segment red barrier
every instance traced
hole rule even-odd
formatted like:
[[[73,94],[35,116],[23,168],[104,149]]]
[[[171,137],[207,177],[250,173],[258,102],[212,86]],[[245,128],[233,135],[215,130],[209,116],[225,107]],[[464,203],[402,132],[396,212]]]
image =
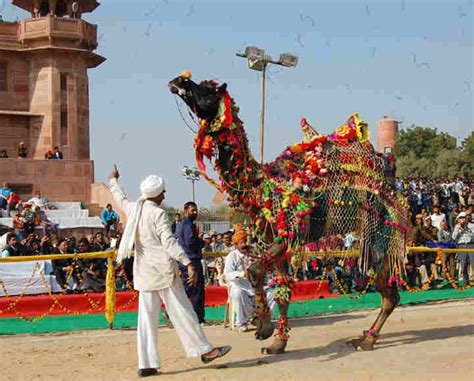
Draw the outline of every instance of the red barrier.
[[[73,294],[69,295],[55,294],[52,297],[48,295],[25,296],[20,299],[16,296],[0,298],[0,318],[9,317],[29,317],[40,316],[46,313],[49,315],[59,315],[95,313],[104,313],[105,305],[105,298],[103,293],[91,293],[86,295],[82,294]],[[329,289],[329,285],[327,281],[302,281],[294,283],[292,290],[292,296],[291,300],[295,301],[333,297]],[[137,311],[138,303],[138,297],[137,293],[130,291],[116,292],[116,312],[130,312]],[[206,307],[213,307],[225,305],[227,300],[227,288],[216,286],[210,286],[206,288]],[[13,309],[11,304],[18,299],[18,302]]]

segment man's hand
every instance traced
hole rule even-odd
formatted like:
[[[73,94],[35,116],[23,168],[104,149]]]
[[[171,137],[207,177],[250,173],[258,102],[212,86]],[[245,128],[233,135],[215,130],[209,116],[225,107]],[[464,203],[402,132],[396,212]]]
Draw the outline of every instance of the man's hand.
[[[109,173],[109,178],[112,179],[118,179],[120,175],[119,176],[119,172],[117,167],[114,163],[114,165],[110,174]]]
[[[198,281],[196,272],[193,264],[189,264],[187,267],[188,275],[188,280],[187,282],[189,285],[196,286]]]

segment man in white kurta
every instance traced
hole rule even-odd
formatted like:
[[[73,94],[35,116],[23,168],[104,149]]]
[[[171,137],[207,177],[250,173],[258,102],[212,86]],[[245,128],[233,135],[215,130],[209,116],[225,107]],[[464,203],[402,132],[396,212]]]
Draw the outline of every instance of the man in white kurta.
[[[201,360],[206,363],[224,355],[230,351],[230,346],[214,347],[206,338],[191,304],[184,291],[178,272],[178,261],[189,268],[190,282],[196,282],[194,268],[171,231],[166,212],[159,206],[164,198],[165,189],[163,180],[157,176],[150,176],[142,182],[140,189],[143,196],[135,203],[129,202],[117,181],[119,175],[115,167],[110,176],[110,189],[116,203],[128,216],[128,220],[119,250],[117,261],[119,262],[130,255],[130,249],[135,245],[134,272],[134,288],[139,291],[137,338],[139,376],[144,377],[157,374],[160,366],[157,348],[159,315],[162,301],[166,307],[170,319],[174,326],[188,357],[201,356]]]
[[[246,256],[248,249],[247,242],[247,235],[242,231],[238,231],[234,234],[233,241],[236,248],[227,255],[225,260],[224,277],[228,285],[229,295],[233,303],[236,314],[235,320],[237,329],[243,332],[248,331],[248,325],[255,311],[255,293],[253,287],[247,277],[247,266]],[[265,288],[268,306],[273,314],[275,305],[274,299],[273,290],[269,288]]]

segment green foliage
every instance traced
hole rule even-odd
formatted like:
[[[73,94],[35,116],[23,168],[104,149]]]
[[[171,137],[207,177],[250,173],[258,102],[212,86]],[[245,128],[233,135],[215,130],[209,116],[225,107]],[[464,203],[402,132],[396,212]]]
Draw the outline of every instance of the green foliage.
[[[395,152],[397,156],[404,157],[413,152],[416,158],[435,158],[442,149],[452,150],[456,149],[456,139],[448,133],[439,132],[435,129],[424,127],[413,126],[408,129],[399,131],[395,147]]]
[[[394,151],[396,156],[397,172],[397,176],[404,178],[409,177],[448,177],[452,178],[460,176],[474,178],[474,133],[472,133],[463,141],[461,149],[456,147],[456,139],[448,133],[440,132],[436,129],[424,127],[412,126],[411,128],[399,131]]]

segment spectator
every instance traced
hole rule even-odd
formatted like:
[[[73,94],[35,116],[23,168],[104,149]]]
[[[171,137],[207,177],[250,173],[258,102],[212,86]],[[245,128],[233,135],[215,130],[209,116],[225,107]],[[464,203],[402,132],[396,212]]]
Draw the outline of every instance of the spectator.
[[[94,243],[92,246],[93,251],[107,251],[110,247],[109,243],[106,240],[104,236],[103,232],[98,232],[95,234]]]
[[[211,242],[211,238],[209,234],[208,233],[204,233],[202,236],[203,244],[204,245],[202,251],[205,252],[212,252],[212,248],[210,244]]]
[[[222,251],[230,253],[228,252],[235,250],[235,246],[232,243],[232,232],[228,231],[229,232],[224,233],[222,237]]]
[[[45,160],[50,160],[54,159],[53,152],[50,148],[45,154],[44,157]]]
[[[439,205],[433,205],[433,211],[432,209],[431,219],[433,226],[437,228],[438,229],[440,229],[441,222],[444,221],[446,222],[446,216],[445,214],[440,212],[440,208]]]
[[[119,215],[112,208],[112,207],[111,203],[107,204],[105,209],[102,211],[101,215],[101,219],[102,223],[104,226],[106,234],[108,237],[110,234],[110,229],[113,228],[113,230],[117,230],[118,222],[119,224],[120,219]]]
[[[51,158],[58,160],[59,160],[63,159],[63,155],[61,151],[59,151],[59,147],[57,146],[55,146],[54,148],[53,157]]]
[[[23,219],[21,218],[21,214],[18,212],[14,215],[12,223],[14,231],[17,236],[18,240],[22,241],[25,236],[24,225]]]
[[[102,259],[89,259],[85,260],[82,260],[80,264],[82,279],[83,279],[82,288],[83,290],[87,290],[91,289],[96,292],[103,291],[105,286],[105,274],[106,270],[104,260]],[[87,238],[82,238],[78,243],[78,253],[88,253],[93,252],[93,247],[92,249]]]
[[[89,245],[92,246],[95,242],[95,238],[94,234],[88,234],[86,237],[89,242]]]
[[[47,234],[42,237],[40,242],[41,248],[41,253],[42,255],[46,255],[54,253],[55,247],[54,249],[53,241],[53,237],[48,234]]]
[[[452,237],[455,242],[457,242],[460,249],[465,248],[472,248],[474,240],[474,234],[468,227],[467,215],[464,211],[458,214]],[[460,261],[461,270],[463,278],[464,285],[469,284],[469,270],[468,268],[470,263],[471,269],[471,273],[474,266],[474,253],[458,253],[457,255]]]
[[[175,213],[175,217],[173,222],[171,225],[171,230],[173,234],[177,237],[179,236],[179,231],[177,231],[181,222],[181,214],[179,213]]]
[[[53,273],[58,283],[63,290],[67,288],[67,279],[68,275],[72,272],[74,268],[72,264],[72,259],[61,259],[59,260],[55,260],[52,262],[53,268]],[[58,247],[54,251],[55,254],[68,254],[68,242],[65,238],[59,241]],[[70,290],[67,291],[70,292]]]
[[[34,220],[35,227],[36,226],[38,226],[42,228],[44,236],[45,235],[49,232],[56,233],[57,233],[57,227],[58,225],[50,221],[47,217],[45,212],[41,210],[40,206],[36,206],[34,210],[35,215]]]
[[[0,208],[5,209],[6,209],[8,204],[7,199],[10,194],[11,194],[12,190],[8,182],[4,182],[3,186],[0,190]]]
[[[18,244],[18,240],[16,234],[12,232],[8,233],[6,241],[8,246],[3,250],[1,256],[3,257],[18,256],[22,255]]]
[[[18,145],[17,151],[19,159],[20,158],[27,158],[28,152],[27,148],[24,142],[22,140]]]
[[[23,206],[23,210],[21,216],[24,223],[24,231],[26,235],[28,235],[34,232],[35,224],[35,215],[31,208],[31,204],[29,203],[24,203]]]
[[[188,284],[189,277],[187,267],[180,265],[183,284],[187,295],[190,299],[199,321],[199,323],[204,323],[205,312],[204,305],[205,299],[204,289],[205,285],[203,267],[201,262],[202,256],[202,249],[204,245],[203,241],[199,239],[194,221],[196,220],[198,213],[198,209],[196,203],[189,201],[184,206],[184,211],[186,218],[184,218],[180,225],[178,240],[188,258],[194,266],[197,277],[197,282],[196,286]]]
[[[25,246],[24,255],[33,256],[40,255],[42,254],[41,249],[41,243],[36,237],[29,240]],[[51,255],[51,252],[47,253]]]
[[[73,236],[71,236],[68,240],[68,252],[69,254],[73,254],[77,252],[77,245],[76,238]]]
[[[12,210],[18,210],[21,205],[21,199],[16,193],[12,191],[6,198],[7,204],[6,208],[8,216],[9,217]]]
[[[35,197],[32,197],[29,201],[28,199],[28,203],[32,204],[33,208],[37,206],[44,210],[48,210],[49,208],[49,202],[47,198],[43,197],[42,196],[40,191],[37,191]]]
[[[211,251],[214,252],[223,252],[224,250],[223,244],[217,240],[217,234],[211,234],[211,240],[209,246],[211,247]]]
[[[448,243],[452,242],[452,234],[445,220],[441,220],[440,225],[438,232],[438,242],[443,243]],[[454,279],[456,263],[455,262],[455,255],[451,254],[443,253],[443,259],[447,269],[452,278]]]
[[[8,155],[6,150],[1,150],[0,153],[0,158],[8,158]]]

